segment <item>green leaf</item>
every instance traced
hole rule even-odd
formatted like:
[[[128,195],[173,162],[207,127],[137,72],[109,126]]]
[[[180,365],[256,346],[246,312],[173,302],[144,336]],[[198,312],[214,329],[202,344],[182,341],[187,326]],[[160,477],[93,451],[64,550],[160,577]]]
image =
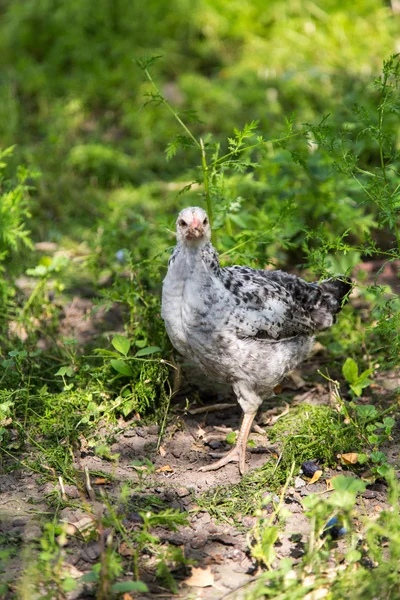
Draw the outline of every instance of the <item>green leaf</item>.
[[[130,376],[134,375],[132,369],[129,364],[128,364],[122,360],[118,360],[112,359],[110,363],[114,370],[123,375]]]
[[[351,384],[350,387],[354,394],[358,397],[362,394],[362,386],[358,383],[354,383],[356,384]]]
[[[366,487],[366,483],[358,478],[340,475],[332,480],[332,484],[334,488],[337,492],[349,492],[355,495],[360,492],[365,491]]]
[[[386,455],[383,452],[379,451],[373,451],[375,452],[371,452],[370,456],[371,460],[375,463],[386,463],[387,461]]]
[[[350,357],[346,359],[346,360],[342,367],[342,371],[343,375],[348,383],[354,383],[358,378],[358,368],[357,363]]]
[[[351,549],[346,555],[346,558],[348,562],[352,563],[357,562],[361,560],[362,556],[361,552],[355,549]]]
[[[97,582],[99,579],[99,574],[93,571],[90,571],[82,576],[79,580],[81,582],[88,582],[86,583]]]
[[[358,417],[364,420],[373,419],[378,417],[378,412],[375,406],[373,405],[356,405],[356,410]]]
[[[382,464],[376,468],[376,472],[382,477],[387,477],[392,470],[392,466],[391,468],[390,465],[386,464]]]
[[[228,433],[225,438],[227,443],[232,445],[235,444],[237,436],[236,433],[232,431],[233,432]]]
[[[383,420],[383,424],[385,428],[389,428],[391,429],[395,424],[395,420],[391,417],[385,417]]]
[[[72,367],[67,366],[63,366],[62,368],[61,366],[55,374],[55,376],[66,376],[70,377],[74,375],[74,371],[73,371]]]
[[[136,353],[135,356],[136,357],[141,357],[153,354],[159,352],[161,352],[161,348],[157,346],[148,346],[150,347],[143,348]]]
[[[130,343],[128,339],[121,335],[117,334],[113,337],[112,342],[111,342],[115,349],[119,352],[125,356],[128,354],[130,347]]]

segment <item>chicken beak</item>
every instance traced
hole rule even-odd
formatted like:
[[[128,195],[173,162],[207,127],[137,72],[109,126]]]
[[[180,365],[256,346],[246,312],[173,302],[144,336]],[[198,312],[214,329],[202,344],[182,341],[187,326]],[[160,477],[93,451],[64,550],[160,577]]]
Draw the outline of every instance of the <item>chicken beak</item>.
[[[190,237],[193,237],[198,238],[203,236],[204,232],[204,228],[202,224],[195,218],[194,218],[192,223],[189,228],[189,232]]]

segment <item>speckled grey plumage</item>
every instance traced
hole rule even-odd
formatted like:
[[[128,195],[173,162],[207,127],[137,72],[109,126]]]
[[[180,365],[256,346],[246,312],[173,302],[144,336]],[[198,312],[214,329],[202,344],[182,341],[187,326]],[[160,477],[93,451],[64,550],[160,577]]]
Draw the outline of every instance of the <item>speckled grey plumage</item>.
[[[267,271],[238,266],[221,268],[217,253],[207,238],[200,243],[190,243],[178,237],[178,243],[170,259],[167,274],[163,283],[162,314],[170,340],[179,352],[199,365],[211,378],[231,384],[245,413],[255,413],[263,398],[272,394],[274,388],[288,372],[298,366],[309,354],[313,346],[315,332],[331,326],[337,313],[341,307],[343,297],[352,287],[347,281],[331,280],[318,284],[308,283],[297,277],[280,271]],[[198,208],[185,210],[201,211],[199,219],[205,212]]]

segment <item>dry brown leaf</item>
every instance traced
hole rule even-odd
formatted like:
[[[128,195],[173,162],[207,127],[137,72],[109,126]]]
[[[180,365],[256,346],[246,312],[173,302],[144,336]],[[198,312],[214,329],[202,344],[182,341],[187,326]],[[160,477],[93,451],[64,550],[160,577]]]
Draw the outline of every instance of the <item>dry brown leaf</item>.
[[[163,446],[161,444],[159,448],[159,453],[161,457],[165,457],[165,456],[167,452]]]
[[[110,483],[110,480],[109,480],[105,478],[99,477],[95,479],[93,483],[97,485],[106,485]]]
[[[312,477],[308,482],[308,485],[310,485],[318,481],[320,478],[323,472],[322,470],[317,470]]]
[[[353,453],[346,453],[341,455],[341,460],[343,464],[354,465],[352,464],[357,464],[357,463],[359,459],[359,454],[357,453],[351,452]]]
[[[127,592],[125,592],[122,597],[122,600],[134,600],[134,597],[130,594]]]
[[[200,438],[204,438],[206,434],[206,431],[199,426],[197,431],[196,434],[197,432],[197,437]]]
[[[75,567],[74,565],[68,564],[64,564],[63,566],[63,570],[68,572],[69,575],[74,579],[78,579],[83,576],[83,572],[82,572]]]
[[[190,577],[182,582],[189,586],[200,587],[206,587],[213,586],[214,582],[214,576],[211,571],[211,567],[209,566],[205,569],[192,567],[192,573]]]
[[[85,516],[76,522],[72,523],[67,523],[68,527],[68,533],[73,534],[79,533],[84,537],[88,537],[96,526],[95,522],[91,516]]]
[[[128,545],[126,542],[122,541],[118,549],[118,551],[120,555],[125,557],[134,555],[134,552],[132,548],[128,546]]]
[[[334,478],[330,478],[332,479],[326,479],[327,492],[328,491],[330,491],[334,489],[333,487],[333,483],[332,483]]]
[[[157,470],[156,468],[156,472],[161,473],[173,473],[174,471],[174,469],[169,465],[165,465],[161,467],[160,466]]]

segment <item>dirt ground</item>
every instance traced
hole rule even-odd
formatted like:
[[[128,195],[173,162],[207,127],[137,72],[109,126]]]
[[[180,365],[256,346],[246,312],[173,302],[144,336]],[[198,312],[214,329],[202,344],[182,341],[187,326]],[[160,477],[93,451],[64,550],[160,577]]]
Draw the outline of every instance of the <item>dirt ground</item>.
[[[210,453],[226,451],[229,447],[224,440],[229,432],[238,430],[241,412],[229,390],[216,387],[199,375],[194,387],[186,382],[175,400],[168,425],[159,450],[157,446],[159,429],[157,425],[121,420],[114,431],[108,433],[113,439],[111,452],[120,454],[117,465],[98,456],[83,444],[75,458],[75,465],[80,474],[89,469],[94,493],[90,498],[83,484],[71,485],[64,482],[68,505],[56,513],[56,519],[80,529],[90,513],[100,515],[105,508],[101,494],[106,494],[117,507],[121,485],[130,482],[132,490],[132,506],[136,507],[141,499],[152,496],[163,502],[164,506],[180,510],[186,514],[189,523],[175,531],[160,527],[153,531],[162,543],[167,542],[182,549],[184,555],[194,566],[181,567],[173,573],[179,585],[179,594],[174,596],[156,583],[151,555],[143,556],[142,580],[149,586],[150,594],[135,594],[135,599],[175,597],[207,600],[244,598],[260,569],[250,555],[248,535],[256,520],[254,515],[238,515],[239,526],[215,520],[211,514],[198,506],[198,499],[203,493],[216,487],[238,483],[240,479],[237,464],[229,464],[219,471],[199,472],[198,468],[213,461]],[[54,518],[56,512],[55,491],[60,494],[60,484],[55,476],[49,481],[23,467],[0,475],[0,539],[20,543],[21,552],[12,558],[0,579],[10,582],[11,590],[19,575],[38,554],[37,541],[43,533],[44,522]],[[295,561],[301,557],[308,532],[308,522],[303,513],[302,498],[310,493],[329,494],[326,481],[343,471],[339,470],[325,470],[321,478],[311,485],[296,472],[294,485],[288,488],[285,498],[285,507],[289,510],[284,530],[279,534],[278,558],[289,556]],[[104,325],[104,315],[99,311],[93,319],[88,318],[91,301],[77,296],[67,307],[61,325],[62,333],[85,343]],[[290,394],[290,405],[301,402],[327,404],[330,400],[328,385],[315,375],[321,360],[321,356],[306,363],[301,373],[315,373],[308,383],[298,373],[283,384],[283,391]],[[77,579],[99,562],[102,549],[101,540],[85,541],[84,536],[71,536],[65,548],[65,561],[72,576]],[[266,433],[251,433],[256,447],[249,449],[247,463],[250,469],[261,467],[266,461],[277,460],[280,448],[272,449],[268,441],[268,419],[284,408],[278,397],[262,406],[259,421]],[[373,515],[386,507],[386,488],[381,482],[368,486],[361,499],[363,513]],[[399,376],[392,373],[384,375],[376,381],[374,392],[383,395],[388,394],[400,384]],[[140,475],[131,461],[149,459],[156,468],[140,482]],[[400,445],[397,440],[384,448],[390,463],[399,468]],[[91,598],[90,589],[81,584],[77,590],[68,594],[70,600]],[[126,517],[125,527],[134,529],[140,523],[140,517],[135,507]],[[108,329],[115,329],[119,319],[110,312]],[[218,402],[232,405],[215,411],[209,409]],[[190,575],[198,577],[197,583]],[[185,410],[187,398],[189,410]]]
[[[163,439],[161,447],[157,452],[158,426],[120,421],[119,426],[113,433],[115,440],[111,447],[111,451],[119,454],[118,466],[97,456],[89,449],[81,449],[76,465],[81,473],[87,467],[91,473],[101,473],[101,477],[91,476],[95,496],[91,500],[82,486],[64,485],[70,505],[58,512],[57,520],[82,527],[90,511],[96,515],[105,511],[100,493],[105,493],[117,506],[121,483],[132,482],[132,502],[136,507],[138,499],[153,496],[163,502],[164,506],[180,510],[186,514],[189,524],[174,532],[158,526],[152,533],[163,543],[167,542],[182,549],[185,557],[196,565],[192,573],[200,574],[199,585],[190,586],[184,581],[190,580],[191,567],[182,567],[173,573],[179,583],[179,597],[209,600],[243,598],[259,571],[257,565],[250,555],[247,535],[256,521],[254,515],[239,516],[239,528],[227,522],[217,522],[208,511],[198,508],[196,500],[202,493],[216,487],[237,483],[241,480],[236,463],[216,471],[199,473],[198,468],[214,460],[209,452],[225,450],[229,447],[224,441],[227,433],[237,430],[240,420],[240,409],[236,407],[193,415],[176,411]],[[0,477],[0,534],[12,541],[22,540],[22,552],[13,558],[2,577],[9,582],[15,581],[20,571],[32,558],[32,543],[41,536],[44,522],[54,516],[54,490],[60,491],[59,483],[43,482],[43,478],[24,469],[19,469]],[[288,488],[285,498],[285,507],[289,511],[284,530],[280,533],[277,553],[279,558],[289,556],[296,561],[301,557],[308,532],[308,521],[304,515],[301,500],[309,493],[328,494],[326,480],[339,474],[340,470],[325,470],[320,480],[310,486],[297,472],[294,486]],[[73,535],[65,549],[65,561],[73,577],[77,578],[86,573],[99,561],[102,546],[98,540],[86,542]],[[372,515],[386,507],[386,487],[376,482],[365,491],[362,498],[363,512]],[[251,469],[261,467],[272,455],[267,436],[254,432],[251,437],[257,443],[248,456],[248,464]],[[141,577],[149,586],[150,594],[134,595],[135,599],[152,597],[163,598],[174,597],[167,590],[157,585],[151,566],[151,556],[144,556]],[[293,392],[293,402],[326,402],[329,397],[329,390],[322,385],[307,384],[298,392]],[[155,465],[155,471],[146,477],[138,492],[138,474],[131,461],[149,459]],[[386,449],[390,462],[398,467],[400,445],[396,442]],[[68,598],[81,600],[92,597],[82,584],[78,590],[68,594]],[[124,525],[135,528],[140,518],[134,509],[127,517]],[[264,418],[275,412],[268,403],[260,412]]]

